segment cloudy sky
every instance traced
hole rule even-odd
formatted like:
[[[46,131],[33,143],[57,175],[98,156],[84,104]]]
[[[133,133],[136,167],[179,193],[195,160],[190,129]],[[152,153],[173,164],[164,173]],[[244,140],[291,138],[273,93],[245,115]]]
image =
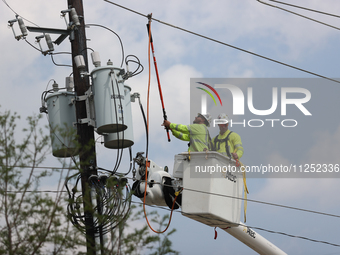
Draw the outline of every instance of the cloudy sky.
[[[118,1],[114,1],[146,15],[152,13],[154,18],[254,53],[330,78],[338,78],[340,52],[338,46],[340,35],[338,30],[263,4],[255,0],[225,1],[210,0],[184,1]],[[269,109],[271,105],[271,87],[278,87],[279,99],[278,109],[270,118],[281,119],[295,119],[299,124],[293,128],[285,128],[280,126],[255,128],[236,125],[231,129],[241,135],[245,152],[241,162],[247,165],[271,164],[275,165],[339,164],[340,138],[339,102],[340,84],[323,79],[316,81],[276,85],[277,80],[272,84],[239,86],[246,97],[248,87],[253,87],[255,109]],[[179,30],[153,20],[152,32],[166,111],[170,122],[187,124],[192,121],[190,113],[190,78],[315,78],[315,76]],[[70,67],[53,65],[50,56],[45,56],[22,40],[15,40],[12,31],[7,27],[8,21],[14,19],[15,15],[2,1],[0,10],[1,82],[0,104],[2,111],[6,109],[18,112],[23,118],[39,112],[41,94],[52,79],[56,80],[62,88],[65,79],[72,71]],[[248,178],[249,199],[338,215],[340,210],[339,201],[340,182],[338,178],[310,178]],[[146,27],[147,19],[101,0],[86,0],[84,4],[85,23],[103,25],[116,32],[123,42],[125,55],[132,54],[139,58],[145,69],[141,74],[128,80],[126,84],[132,88],[132,92],[139,92],[145,107],[148,78],[148,49]],[[340,245],[338,234],[339,218],[252,202],[248,202],[247,224],[251,226]],[[177,230],[173,237],[174,248],[184,254],[256,254],[251,249],[220,229],[216,241],[212,228],[175,213],[172,224]],[[162,113],[153,66],[150,101],[150,145],[149,157],[161,166],[168,166],[172,172],[174,155],[187,150],[186,143],[173,138],[169,144],[162,126]],[[67,9],[67,1],[17,0],[6,0],[13,10],[26,19],[26,25],[65,29],[65,22],[60,17],[60,11]],[[263,236],[289,254],[340,254],[339,247],[257,230]],[[103,63],[109,60],[119,67],[122,59],[120,42],[114,34],[98,27],[87,28],[88,46],[99,52]],[[280,95],[282,87],[302,87],[310,91],[311,99],[304,106],[313,114],[307,117],[295,107],[287,107],[287,117],[280,114]],[[138,104],[132,104],[135,145],[132,152],[145,151],[145,132]],[[335,0],[297,0],[290,3],[333,14],[340,14],[340,3]],[[115,163],[112,159],[116,151],[109,150],[98,144],[98,166],[111,169]],[[293,8],[289,9],[336,27],[340,24],[338,18]],[[255,116],[247,110],[245,116],[233,116],[231,100],[226,98],[227,103],[221,110],[236,120],[265,119],[265,116]],[[60,65],[71,65],[71,57],[67,54],[55,55],[55,62]],[[55,46],[55,52],[70,52],[70,42],[66,40],[59,46]],[[36,47],[35,38],[39,34],[29,33],[27,40]],[[124,173],[128,162],[124,162],[120,170]],[[211,128],[211,134],[216,135],[218,130]],[[94,69],[93,65],[89,63],[89,70]],[[278,4],[267,0],[266,3]]]

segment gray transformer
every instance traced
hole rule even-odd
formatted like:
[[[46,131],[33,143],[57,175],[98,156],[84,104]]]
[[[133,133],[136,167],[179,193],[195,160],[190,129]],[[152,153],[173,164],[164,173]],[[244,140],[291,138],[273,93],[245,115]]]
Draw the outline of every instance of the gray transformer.
[[[105,134],[104,137],[104,146],[111,149],[120,149],[129,147],[133,145],[134,144],[133,133],[132,117],[131,110],[131,96],[130,94],[131,88],[127,86],[124,86],[124,95],[125,117],[125,122],[124,123],[127,127],[127,129],[121,132]]]
[[[75,96],[74,92],[55,92],[46,97],[46,102],[47,106],[49,123],[50,127],[50,131],[52,142],[52,150],[53,156],[58,157],[69,157],[74,156],[78,154],[78,150],[76,144],[76,135],[77,131],[75,125],[76,121]]]
[[[127,128],[125,117],[125,100],[123,78],[122,80],[121,71],[122,69],[111,66],[106,66],[104,67],[98,67],[94,69],[91,73],[92,81],[92,90],[94,106],[96,127],[99,134],[110,133],[114,133],[118,132],[123,131]]]

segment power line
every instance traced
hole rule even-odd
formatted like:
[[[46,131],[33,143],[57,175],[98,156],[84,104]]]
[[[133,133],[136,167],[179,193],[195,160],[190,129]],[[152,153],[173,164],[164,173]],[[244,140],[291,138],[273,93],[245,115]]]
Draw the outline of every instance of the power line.
[[[340,245],[324,241],[322,241],[305,237],[301,236],[294,235],[283,232],[276,231],[270,230],[264,228],[251,226],[240,224],[238,225],[248,227],[250,228],[265,231],[271,233],[283,235],[294,238],[304,239],[305,240],[314,242],[321,243],[338,247],[340,247]],[[284,206],[275,204],[258,201],[254,200],[249,200],[248,198],[248,202],[249,201],[260,203],[264,203],[270,205],[278,206],[287,208],[291,209],[300,210],[321,214],[334,217],[340,217],[340,216],[336,215],[333,215],[317,212],[309,210],[306,210],[298,208]],[[15,194],[28,192],[26,193],[61,193],[61,192],[65,193],[68,191],[55,191],[51,190],[37,191],[28,190],[26,191],[6,191],[6,193],[15,193]],[[166,208],[154,205],[147,205],[154,208],[170,211],[172,211],[168,208]],[[174,212],[180,213],[184,215],[190,215],[190,214],[180,211],[176,211]],[[208,217],[202,215],[198,215],[199,217],[208,219]],[[138,202],[132,201],[132,203],[143,204],[142,202]],[[237,197],[235,197],[220,195],[225,197],[235,198]],[[196,190],[186,189],[191,191],[200,192]],[[220,194],[216,194],[210,193],[209,194],[215,195],[219,195]],[[209,192],[201,192],[203,193],[207,193]],[[152,183],[155,184],[157,183]]]
[[[182,189],[189,191],[212,195],[229,198],[242,200],[246,200],[250,202],[268,205],[271,206],[279,207],[294,210],[301,211],[310,213],[322,215],[331,217],[340,218],[340,215],[332,214],[313,210],[301,208],[285,205],[268,202],[258,200],[250,199],[249,198],[245,199],[241,197],[230,196],[226,195],[203,191],[186,188],[185,187]],[[70,167],[71,168],[55,167],[51,167],[48,166],[44,167],[34,167],[36,168],[40,168],[47,169],[45,168],[56,169],[62,169],[77,170],[77,169]],[[109,171],[107,172],[111,172],[113,171],[105,169],[98,166],[98,170]],[[169,185],[165,184],[163,184],[162,185],[175,188],[176,186]],[[17,167],[29,168],[33,168],[30,166],[19,166]],[[134,178],[125,176],[125,178],[133,180],[133,179]],[[41,192],[58,192],[56,191],[38,191]],[[156,182],[152,182],[152,184],[162,184],[160,183]]]
[[[242,224],[239,224],[239,226],[242,226],[267,232],[271,233],[276,234],[284,235],[289,237],[302,239],[305,240],[318,243],[322,243],[328,245],[339,247],[340,247],[340,244],[330,243],[330,242],[313,239],[301,236],[289,234],[284,232],[269,230],[264,228],[251,226]],[[158,206],[151,205],[147,205],[147,206],[155,208],[164,210],[171,211],[171,209]],[[202,215],[195,215],[198,217],[206,219],[210,219],[209,217]],[[181,211],[175,211],[176,213],[180,213],[183,215],[192,215]],[[138,202],[132,201],[132,203],[143,204],[142,202]]]
[[[304,239],[305,240],[314,242],[321,243],[338,247],[340,247],[340,245],[324,241],[322,241],[305,237],[301,236],[294,235],[283,232],[276,231],[270,230],[264,228],[251,226],[240,224],[238,225],[248,227],[250,228],[265,231],[271,233],[283,235],[294,238]],[[33,191],[29,190],[27,191],[6,191],[6,193],[15,193],[15,194],[27,192],[30,193],[61,193],[61,192],[65,193],[68,191],[55,191],[51,190],[39,191]],[[170,209],[158,206],[152,205],[146,205],[155,208],[164,210],[171,211]],[[191,215],[180,211],[176,211],[174,212],[180,213],[184,215]],[[312,212],[320,214],[324,214],[326,213],[321,213],[308,210],[308,212]],[[132,201],[132,203],[143,204],[142,202],[138,202]],[[278,206],[282,206],[270,203],[266,203],[266,204]],[[255,202],[264,203],[266,202],[257,201],[253,200],[252,202]],[[296,209],[300,210],[302,209],[291,207],[288,208],[292,209]],[[204,216],[200,215],[198,216],[204,218],[208,219],[209,218]],[[336,217],[340,217],[340,216],[335,215],[335,216],[327,214],[326,215]],[[250,200],[248,199],[248,201],[252,201]],[[234,198],[236,197],[231,197]]]
[[[241,200],[245,200],[251,202],[268,205],[270,206],[274,206],[288,209],[301,211],[310,213],[322,215],[331,217],[340,218],[340,215],[332,214],[318,211],[306,209],[290,206],[284,205],[268,202],[261,201],[252,199],[247,199],[240,197],[231,196],[209,192],[192,189],[183,187],[183,191],[184,190],[205,194],[206,194],[223,197]],[[176,188],[176,186],[165,184],[161,184],[168,187]],[[154,182],[150,182],[150,184],[160,184],[162,183]],[[131,177],[127,177],[125,178],[132,179]]]
[[[76,166],[72,167],[59,167],[43,166],[30,166],[24,165],[21,165],[17,166],[6,166],[9,168],[30,168],[47,169],[56,169],[67,170],[65,169],[72,170],[78,170]]]
[[[257,0],[258,2],[268,6],[276,8],[287,12],[301,17],[312,21],[318,23],[335,29],[340,30],[340,28],[333,26],[328,24],[306,16],[300,14],[283,8],[278,6],[272,5],[268,3],[264,2],[260,0]]]
[[[245,226],[254,229],[265,231],[271,233],[283,235],[294,238],[304,239],[305,240],[318,243],[321,243],[333,246],[340,247],[340,244],[336,244],[324,241],[313,239],[301,236],[294,235],[283,232],[274,231],[258,227],[247,226],[245,225],[240,224],[240,226]]]
[[[23,19],[32,24],[38,27],[40,27],[38,25],[31,21],[18,14],[15,10],[14,12],[14,9],[10,7],[10,5],[5,1],[7,0],[2,0],[3,3],[15,14],[22,17]]]
[[[274,206],[283,208],[295,210],[312,213],[321,215],[333,217],[340,218],[340,215],[331,214],[317,211],[306,209],[300,208],[284,205],[277,204],[268,202],[258,201],[260,200],[247,199],[231,196],[213,193],[202,191],[185,188],[182,189],[186,190],[200,193],[213,195],[218,196],[225,197],[242,200],[245,200],[249,202],[259,203],[262,204]]]
[[[284,235],[293,238],[297,238],[313,242],[320,243],[333,246],[340,247],[340,245],[338,244],[330,243],[330,242],[313,239],[302,236],[295,235],[286,233],[284,232],[269,230],[264,228],[253,226],[246,225],[242,224],[238,224],[241,226],[247,227],[271,233],[276,234]],[[59,193],[63,192],[65,193],[68,191],[55,191],[51,190],[39,191],[32,191],[28,190],[30,191],[7,191],[7,193],[17,193],[15,194],[27,192],[42,193]],[[168,208],[154,205],[147,205],[147,206],[168,211],[172,211]],[[175,211],[176,213],[180,213],[183,215],[190,215],[190,214],[180,211]],[[208,217],[201,215],[197,215],[202,218],[209,219]],[[132,201],[132,203],[140,204],[144,204],[141,202]]]
[[[314,12],[325,15],[328,15],[333,17],[340,18],[340,16],[338,15],[333,14],[324,12],[317,10],[312,9],[301,6],[299,6],[283,2],[274,0],[267,0],[270,1],[275,2],[281,4],[293,7],[298,8],[309,11]]]
[[[280,61],[261,55],[229,44],[223,42],[201,34],[182,28],[162,21],[151,17],[151,19],[158,22],[162,24],[194,35],[214,42],[246,53],[256,56],[275,63],[294,69],[303,72],[307,73],[314,76],[332,81],[338,83],[340,83],[340,81],[309,71]],[[129,11],[137,14],[144,17],[148,18],[148,16],[136,11],[115,3],[108,0],[104,0],[104,1],[112,4]]]
[[[2,192],[9,193],[17,194],[24,193],[58,193],[62,192],[65,193],[68,191],[62,191],[64,190],[59,191],[51,190],[34,190],[18,191],[14,191],[8,190],[10,191],[4,191]]]

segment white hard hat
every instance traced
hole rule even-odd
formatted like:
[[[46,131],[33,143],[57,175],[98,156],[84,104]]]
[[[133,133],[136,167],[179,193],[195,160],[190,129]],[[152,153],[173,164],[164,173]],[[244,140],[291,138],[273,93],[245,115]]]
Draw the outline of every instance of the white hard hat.
[[[222,113],[218,115],[218,119],[224,119],[228,121],[229,123],[229,119],[227,114],[223,113]]]
[[[211,115],[208,113],[204,114],[198,113],[198,115],[203,117],[205,121],[206,126],[209,127],[210,127],[211,119]]]

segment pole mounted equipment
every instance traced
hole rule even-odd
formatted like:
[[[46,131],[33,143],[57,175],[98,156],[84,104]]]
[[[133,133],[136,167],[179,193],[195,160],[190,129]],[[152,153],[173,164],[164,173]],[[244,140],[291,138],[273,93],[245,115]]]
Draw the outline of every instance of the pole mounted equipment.
[[[25,38],[28,34],[27,29],[22,18],[19,17],[19,15],[16,15],[16,19],[14,19],[7,22],[9,23],[8,26],[12,29],[15,39],[17,39],[19,41],[21,39],[25,39]],[[21,30],[21,34],[20,35],[16,35],[15,31],[13,27],[14,23],[15,23],[18,22],[20,30]]]

